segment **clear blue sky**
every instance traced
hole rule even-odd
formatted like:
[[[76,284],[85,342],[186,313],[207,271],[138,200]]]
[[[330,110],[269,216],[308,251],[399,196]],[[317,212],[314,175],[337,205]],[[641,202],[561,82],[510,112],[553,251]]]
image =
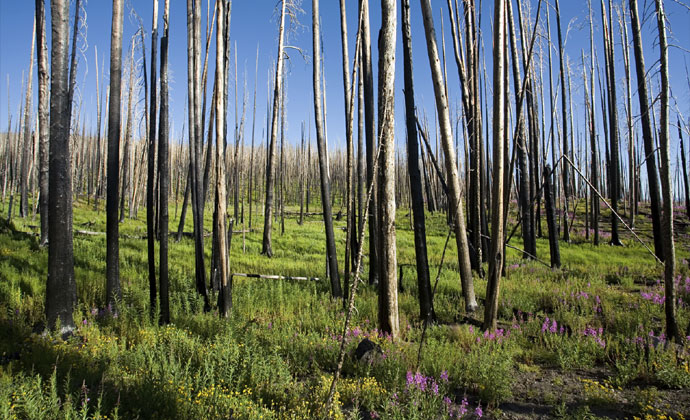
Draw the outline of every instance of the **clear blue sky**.
[[[257,142],[262,140],[261,135],[265,124],[268,70],[276,58],[278,18],[274,0],[237,0],[232,3],[231,42],[237,45],[240,100],[241,105],[243,79],[246,68],[249,108],[245,133],[248,142],[251,131],[251,96],[255,78],[258,82],[257,117]],[[28,67],[34,8],[34,1],[0,0],[0,132],[7,128],[7,81],[9,77],[10,112],[16,117],[22,90],[22,74]],[[291,142],[299,140],[301,120],[313,120],[311,56],[311,1],[304,0],[302,6],[304,13],[298,16],[302,26],[294,29],[288,43],[302,49],[307,56],[306,60],[294,49],[289,50],[290,58],[288,81],[288,136]],[[89,127],[95,127],[96,91],[95,48],[98,48],[99,65],[104,60],[106,74],[109,64],[109,37],[111,25],[111,1],[91,0],[86,3],[87,19],[87,40],[85,54],[80,57],[77,81],[82,98],[82,112]],[[327,89],[328,135],[332,148],[344,144],[343,96],[339,9],[338,0],[321,0],[321,7]],[[170,41],[171,99],[172,140],[181,140],[186,97],[186,1],[172,0],[171,4]],[[671,79],[673,94],[679,101],[678,105],[686,120],[690,115],[690,91],[686,77],[686,65],[690,60],[690,11],[672,0],[665,1],[670,24],[670,42],[682,48],[670,48]],[[564,25],[571,24],[565,47],[573,65],[573,96],[576,126],[583,126],[584,120],[582,116],[583,96],[580,50],[584,48],[587,58],[589,33],[586,1],[564,1],[561,6]],[[434,102],[419,2],[412,0],[414,67],[418,110],[428,114],[433,129]],[[443,9],[447,48],[449,89],[453,109],[459,102],[458,79],[454,61],[445,1],[433,0],[437,34],[441,33],[440,13]],[[130,13],[133,8],[141,18],[147,31],[151,28],[152,1],[128,0],[125,6],[124,51],[128,51],[131,39],[139,24]],[[656,23],[651,17],[654,2],[642,0],[639,5],[646,19],[643,27],[647,67],[654,66],[658,58]],[[398,25],[396,88],[396,135],[398,146],[405,140],[404,121],[401,36]],[[490,52],[491,40],[492,1],[483,0],[482,27],[486,49]],[[347,0],[350,54],[352,61],[357,17],[357,0]],[[379,1],[370,0],[374,69],[376,73],[376,42],[380,19]],[[616,56],[619,99],[624,97],[623,72],[620,35],[615,24]],[[602,61],[601,37],[598,1],[594,1],[597,48]],[[234,122],[234,104],[231,98],[228,111],[230,127]],[[259,70],[256,75],[254,69],[257,44],[259,48]],[[552,14],[552,36],[555,42],[555,14]],[[491,64],[489,55],[486,65],[490,78]],[[146,52],[150,54],[150,38],[147,38]],[[209,72],[213,74],[213,60],[211,55]],[[530,0],[534,12],[537,0]],[[634,100],[634,114],[639,114]],[[672,128],[672,136],[676,139],[676,130]],[[235,92],[231,85],[230,99]],[[633,87],[636,79],[633,71]]]

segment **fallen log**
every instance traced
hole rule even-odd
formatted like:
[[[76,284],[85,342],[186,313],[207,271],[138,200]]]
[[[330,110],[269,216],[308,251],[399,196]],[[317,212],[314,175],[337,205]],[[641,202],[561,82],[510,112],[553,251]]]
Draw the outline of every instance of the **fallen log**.
[[[258,278],[264,279],[283,280],[290,280],[317,281],[321,281],[321,279],[316,277],[292,276],[272,275],[261,274],[242,273],[232,273],[231,277],[239,276],[237,277]]]

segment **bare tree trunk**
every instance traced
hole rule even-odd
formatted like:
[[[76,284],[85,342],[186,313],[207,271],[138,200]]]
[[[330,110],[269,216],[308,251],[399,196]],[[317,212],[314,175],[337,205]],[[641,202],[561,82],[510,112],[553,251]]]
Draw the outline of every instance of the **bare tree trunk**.
[[[223,111],[225,99],[224,91],[225,87],[224,77],[225,73],[225,64],[223,54],[225,50],[224,27],[224,14],[225,0],[220,0],[216,2],[218,21],[218,26],[216,34],[216,92],[214,105],[216,109],[215,115],[216,133],[216,207],[215,205],[217,240],[216,245],[219,269],[221,290],[219,296],[219,313],[221,317],[228,317],[231,309],[230,290],[228,282],[229,278],[228,253],[226,234],[227,205],[226,200],[226,187],[224,137],[224,119],[225,115]]]
[[[664,249],[661,230],[661,201],[655,150],[651,119],[653,112],[650,105],[646,79],[646,72],[642,45],[640,23],[638,15],[637,0],[629,0],[631,16],[631,21],[635,58],[635,64],[637,79],[637,89],[641,115],[642,132],[645,151],[645,162],[646,166],[651,209],[655,253],[660,260],[664,261]]]
[[[494,330],[497,326],[497,320],[501,273],[504,260],[504,204],[504,147],[506,116],[505,112],[507,99],[505,81],[507,77],[506,58],[506,35],[505,31],[506,23],[506,9],[505,0],[494,0],[494,6],[493,99],[493,169],[492,198],[491,245],[489,259],[489,267],[483,328],[487,330]]]
[[[187,9],[188,51],[188,84],[189,116],[190,120],[189,127],[190,155],[192,178],[192,204],[194,224],[195,256],[195,275],[197,292],[204,298],[204,311],[210,310],[210,305],[208,297],[205,274],[203,231],[204,193],[203,189],[201,167],[202,151],[202,139],[203,133],[201,105],[201,72],[200,53],[201,49],[200,20],[200,0],[187,0]]]
[[[67,66],[69,3],[63,0],[51,0],[51,25],[52,29],[51,42],[51,83],[50,144],[49,202],[48,210],[51,215],[49,226],[48,276],[46,288],[46,315],[48,328],[54,328],[60,323],[61,332],[71,332],[74,328],[72,314],[76,304],[76,284],[74,274],[74,266],[72,232],[72,195],[69,136],[71,119],[68,111],[68,70]],[[122,3],[115,1],[114,6]]]
[[[29,213],[28,197],[29,191],[29,169],[33,147],[32,147],[31,122],[31,116],[33,85],[33,58],[36,33],[36,19],[34,23],[32,34],[30,61],[25,100],[23,136],[23,142],[20,173],[21,177],[20,182],[20,216],[24,219]]]
[[[635,154],[635,145],[632,110],[632,99],[631,78],[629,54],[629,46],[627,26],[624,11],[619,14],[619,24],[621,31],[622,48],[624,64],[626,91],[626,116],[628,139],[628,145],[629,187],[628,191],[629,207],[629,222],[630,227],[634,227],[635,221],[635,208],[637,192],[635,186],[635,168],[636,166],[634,158]],[[625,3],[622,3],[622,7],[625,8]]]
[[[150,89],[150,102],[148,135],[147,184],[146,192],[147,202],[146,214],[147,226],[147,242],[148,264],[149,283],[150,313],[152,320],[155,314],[157,292],[156,287],[155,246],[154,224],[155,202],[154,198],[155,190],[156,131],[157,93],[157,73],[156,69],[158,33],[158,0],[153,0],[153,10],[151,40],[151,56]],[[167,226],[163,231],[164,235],[167,239]],[[161,188],[160,195],[168,193]],[[161,136],[159,142],[164,142]],[[161,109],[161,118],[163,112]],[[160,162],[158,167],[161,168]]]
[[[410,183],[414,229],[415,252],[420,310],[420,319],[427,323],[432,322],[435,318],[428,263],[425,222],[424,207],[424,201],[420,171],[419,146],[416,123],[414,93],[411,28],[410,21],[410,7],[409,0],[402,0],[402,29],[404,68],[407,140],[407,161]]]
[[[666,333],[667,337],[674,339],[677,343],[682,343],[683,339],[680,333],[676,317],[676,294],[674,281],[675,273],[675,248],[673,234],[673,188],[670,175],[669,134],[669,90],[668,57],[668,47],[666,35],[665,21],[666,17],[662,0],[655,0],[659,39],[661,87],[660,96],[660,133],[659,137],[660,147],[661,177],[663,200],[662,226],[664,242],[664,267]]]
[[[39,145],[39,200],[41,235],[40,242],[41,246],[47,245],[49,240],[48,233],[49,226],[48,221],[49,217],[48,206],[48,187],[49,155],[48,151],[49,145],[49,96],[48,87],[49,79],[47,66],[48,62],[48,57],[46,40],[45,15],[45,5],[44,0],[36,0],[36,15],[37,43],[38,103]]]
[[[680,118],[678,117],[677,121],[678,131],[680,146],[680,150],[682,166],[682,174],[684,186],[685,199],[686,215],[687,218],[690,218],[690,187],[689,185],[690,181],[688,178],[687,168],[688,168],[686,160],[684,144]]]
[[[619,155],[619,138],[617,108],[616,91],[615,86],[616,80],[615,76],[614,45],[611,33],[612,29],[610,24],[611,20],[607,22],[606,11],[603,0],[601,0],[604,40],[606,54],[607,83],[609,103],[610,145],[610,174],[609,178],[611,205],[614,211],[618,213],[618,201],[620,198],[620,178]],[[611,220],[611,239],[610,244],[619,246],[622,245],[619,238],[618,229],[618,218],[612,213]]]
[[[132,101],[134,86],[134,43],[132,43],[130,54],[130,64],[128,89],[127,112],[127,116],[124,139],[124,146],[122,168],[122,183],[120,199],[120,213],[119,222],[122,223],[125,219],[125,207],[126,197],[131,186],[131,171],[132,139],[132,120],[133,116]],[[130,211],[133,209],[130,204]]]
[[[169,12],[170,0],[164,0],[163,35],[161,39],[160,94],[160,113],[158,146],[159,152],[158,162],[159,182],[159,199],[160,207],[159,216],[160,220],[159,224],[161,232],[160,239],[159,261],[160,280],[160,312],[159,323],[164,324],[170,323],[169,292],[168,251],[169,224],[168,203],[170,184],[169,130],[169,117],[168,100],[169,96],[168,83],[168,58]],[[147,238],[153,237],[149,226]],[[155,282],[151,288],[155,293]],[[152,306],[155,302],[155,295],[152,301]],[[150,258],[149,263],[154,259]]]
[[[593,17],[592,13],[591,0],[588,0],[589,12],[590,44],[590,74],[591,82],[590,125],[591,170],[591,181],[592,185],[597,186],[599,182],[598,160],[597,147],[596,122],[595,118],[596,114],[595,99],[595,80],[594,49],[593,22]],[[593,187],[591,191],[592,209],[592,227],[594,231],[594,236],[593,241],[594,245],[599,245],[599,226],[600,200]]]
[[[266,191],[264,215],[264,227],[262,245],[262,253],[269,257],[273,256],[271,233],[272,233],[273,211],[273,202],[274,194],[273,187],[275,176],[274,162],[276,153],[275,149],[278,127],[279,107],[283,73],[284,51],[284,28],[286,8],[286,0],[282,0],[279,28],[278,53],[274,85],[271,126],[270,139],[268,145],[268,152],[266,168]]]
[[[123,11],[123,0],[114,0],[113,7],[111,39],[110,74],[110,88],[108,126],[107,198],[106,207],[106,240],[107,244],[106,269],[107,278],[106,287],[106,301],[109,305],[113,305],[121,299],[121,295],[119,275],[119,231],[118,218],[119,156],[120,124],[121,82]]]
[[[448,175],[449,198],[451,221],[454,225],[463,295],[467,312],[471,312],[477,309],[473,283],[465,224],[464,212],[462,207],[455,150],[452,143],[453,139],[448,108],[448,100],[445,93],[440,64],[438,56],[438,52],[430,2],[429,0],[420,0],[423,14],[428,56],[432,74],[442,143],[446,162],[446,168]]]
[[[561,23],[559,1],[556,0],[555,5],[556,9],[557,29],[559,48],[559,70],[561,82],[561,98],[562,120],[562,146],[563,154],[570,157],[569,145],[568,128],[566,86],[564,63],[564,46],[562,34],[562,27]],[[563,165],[562,173],[563,181],[563,185],[564,207],[563,212],[564,216],[563,237],[563,241],[570,242],[570,237],[568,223],[568,217],[570,193],[570,177],[568,165]]]
[[[399,333],[396,242],[395,221],[396,212],[395,196],[395,75],[396,13],[396,0],[381,0],[382,16],[381,29],[379,33],[378,93],[378,133],[381,149],[378,183],[379,198],[378,207],[380,240],[379,247],[379,312],[378,317],[381,330],[390,333],[395,340]]]
[[[362,69],[361,74],[363,79],[366,144],[366,162],[367,166],[366,183],[368,185],[375,181],[375,175],[373,171],[374,161],[377,148],[374,102],[374,90],[369,17],[369,0],[360,0],[360,6],[362,10],[362,27],[361,61]],[[378,269],[379,265],[378,226],[378,207],[377,188],[374,187],[369,210],[369,284],[377,285],[379,281]]]
[[[321,59],[319,13],[319,0],[313,0],[313,10],[312,14],[313,32],[313,78],[314,100],[315,121],[319,159],[319,166],[321,178],[321,194],[324,222],[326,234],[326,246],[328,266],[330,274],[331,289],[333,297],[337,298],[342,296],[342,292],[339,280],[339,275],[333,228],[330,194],[330,185],[326,157],[325,142],[323,124],[323,118],[321,106],[321,94],[320,65]]]
[[[552,177],[552,171],[549,165],[546,165],[544,172],[544,191],[549,242],[550,248],[551,268],[560,268],[561,264],[558,237],[559,237],[558,232],[557,221],[555,213],[555,204],[553,192]]]
[[[248,228],[252,230],[252,221],[253,217],[252,206],[254,201],[253,192],[253,181],[255,136],[256,118],[256,103],[257,79],[255,76],[255,83],[253,99],[252,136],[250,154],[249,172],[248,191],[249,215]],[[255,74],[258,74],[258,65],[259,47],[257,46],[256,62],[255,67]]]

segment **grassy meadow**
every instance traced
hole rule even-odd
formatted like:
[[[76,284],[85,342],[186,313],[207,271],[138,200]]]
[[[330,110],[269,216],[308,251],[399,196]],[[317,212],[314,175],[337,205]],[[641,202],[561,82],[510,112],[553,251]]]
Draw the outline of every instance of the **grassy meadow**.
[[[663,270],[643,246],[622,230],[625,247],[602,245],[595,247],[584,239],[583,203],[579,203],[570,245],[561,242],[563,269],[554,271],[537,261],[525,262],[514,249],[507,248],[506,275],[501,284],[499,330],[485,333],[479,327],[484,309],[468,315],[462,302],[455,241],[451,240],[442,266],[434,302],[438,323],[428,328],[418,368],[417,357],[422,331],[418,307],[413,237],[408,209],[399,209],[397,223],[398,264],[403,265],[399,299],[401,338],[395,342],[377,330],[377,291],[365,283],[359,289],[352,326],[345,334],[348,354],[331,412],[321,411],[336,365],[344,320],[343,301],[332,300],[325,273],[325,237],[321,216],[309,216],[301,226],[293,213],[285,221],[285,233],[274,223],[272,259],[260,255],[262,214],[254,213],[252,231],[232,236],[231,272],[320,277],[320,281],[272,280],[234,277],[232,317],[221,320],[214,309],[205,314],[194,284],[194,248],[192,238],[170,239],[171,325],[161,327],[149,318],[145,210],[120,225],[120,271],[124,297],[116,317],[105,306],[105,235],[74,234],[74,248],[78,303],[74,316],[78,332],[66,340],[42,332],[48,250],[38,247],[38,218],[7,220],[7,202],[3,202],[0,226],[0,418],[5,419],[311,419],[325,416],[338,419],[557,418],[690,419],[690,348],[665,341]],[[690,321],[690,231],[687,214],[677,211],[678,312],[683,332]],[[444,213],[427,214],[427,236],[432,284],[437,275],[448,230]],[[80,198],[74,205],[74,230],[105,232],[105,213]],[[356,361],[353,351],[364,336],[381,345],[383,354],[369,363]],[[651,246],[651,222],[643,206],[635,231]],[[345,218],[334,223],[341,270],[344,264]],[[538,239],[538,258],[549,262],[548,240]],[[487,281],[475,277],[477,297],[482,304]],[[171,205],[171,230],[176,230],[179,211]],[[205,230],[211,230],[211,205],[206,206]],[[205,240],[207,265],[211,257],[210,235]],[[608,226],[608,211],[602,211],[602,229]],[[509,244],[520,248],[519,230]],[[513,212],[508,223],[509,233],[516,220]],[[190,212],[185,231],[193,231]]]

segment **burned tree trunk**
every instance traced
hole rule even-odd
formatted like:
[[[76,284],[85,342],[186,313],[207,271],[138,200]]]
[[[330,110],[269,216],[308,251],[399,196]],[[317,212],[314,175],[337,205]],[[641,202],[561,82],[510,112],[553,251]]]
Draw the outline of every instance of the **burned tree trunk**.
[[[558,239],[558,231],[554,198],[552,180],[552,174],[550,166],[546,165],[544,172],[544,192],[546,211],[549,240],[551,263],[551,268],[560,268],[561,264],[560,257],[560,253]]]
[[[38,91],[38,112],[39,134],[39,168],[38,172],[39,184],[39,203],[41,234],[40,243],[42,247],[48,244],[48,221],[49,217],[48,206],[48,187],[49,155],[48,151],[49,145],[49,96],[48,87],[49,79],[47,66],[48,58],[46,39],[45,16],[45,5],[44,0],[36,0],[37,55]]]
[[[158,0],[153,0],[153,8],[151,49],[150,100],[148,139],[147,180],[146,194],[147,200],[146,210],[147,232],[147,243],[150,305],[151,317],[153,319],[156,303],[157,292],[156,287],[155,248],[154,222],[155,206],[154,194],[155,180],[156,136],[157,86],[156,62],[157,58],[158,26]],[[167,239],[167,223],[163,232]],[[162,189],[160,191],[161,195],[168,193]],[[159,143],[163,141],[161,136]]]
[[[34,25],[32,35],[29,72],[28,75],[25,99],[24,117],[23,138],[24,143],[22,149],[20,173],[20,217],[25,218],[30,212],[28,203],[29,185],[29,170],[30,162],[32,158],[33,144],[31,132],[31,114],[33,86],[33,58],[36,33],[36,22],[34,19]]]
[[[266,167],[266,190],[264,216],[264,225],[262,245],[262,253],[270,257],[273,255],[271,234],[272,234],[273,213],[274,202],[275,161],[276,153],[275,148],[278,131],[278,126],[279,108],[282,86],[284,54],[284,29],[286,9],[286,0],[282,0],[281,13],[279,26],[278,45],[278,53],[274,83],[271,126]]]
[[[491,245],[489,259],[489,267],[483,328],[487,330],[494,330],[497,326],[498,304],[500,285],[500,280],[504,259],[504,162],[504,149],[506,113],[505,112],[507,99],[505,81],[507,77],[506,58],[506,35],[505,31],[506,21],[506,7],[505,0],[494,0],[493,73],[493,169],[492,198]]]
[[[74,328],[72,313],[76,305],[76,284],[74,274],[74,266],[72,232],[72,195],[69,136],[71,119],[67,111],[68,71],[67,65],[68,39],[69,3],[64,0],[51,0],[51,51],[50,146],[49,201],[48,210],[51,215],[49,226],[48,276],[46,288],[46,315],[48,328],[55,328],[59,322],[63,332],[71,332]],[[114,0],[113,11],[122,3]],[[113,30],[113,39],[117,32]]]
[[[426,322],[432,322],[435,318],[428,263],[424,208],[424,201],[420,168],[418,133],[417,132],[415,110],[413,74],[412,47],[409,0],[402,0],[402,34],[403,44],[406,122],[407,132],[407,162],[410,181],[410,189],[412,204],[416,264],[417,268],[417,278],[420,309],[420,318]]]
[[[660,96],[660,133],[659,137],[660,149],[661,177],[663,201],[662,228],[665,262],[664,260],[664,269],[666,330],[666,336],[681,344],[682,339],[676,317],[676,294],[674,281],[675,273],[675,248],[673,234],[673,188],[670,174],[669,119],[669,97],[668,46],[666,37],[665,18],[663,0],[655,0],[659,39],[661,87]]]
[[[380,328],[395,339],[399,333],[396,242],[395,221],[395,129],[394,125],[395,109],[395,55],[396,33],[396,0],[381,0],[382,16],[381,29],[379,33],[378,93],[378,136],[380,143],[380,162],[378,180],[379,201],[378,206],[380,240],[379,247],[379,312],[378,316]]]
[[[159,152],[158,162],[159,184],[159,201],[160,205],[159,216],[159,224],[161,232],[160,239],[160,257],[159,268],[160,274],[159,278],[160,284],[160,314],[159,323],[164,324],[170,323],[169,292],[168,247],[168,232],[169,226],[168,203],[170,184],[169,132],[169,116],[168,59],[169,13],[169,0],[164,0],[163,35],[161,39],[160,92],[160,113],[158,146]],[[149,228],[148,238],[152,236]],[[155,283],[152,288],[155,293]]]
[[[321,181],[321,194],[324,222],[326,234],[326,247],[328,267],[330,274],[331,290],[333,297],[341,297],[342,293],[340,284],[333,227],[330,193],[330,185],[327,166],[321,102],[322,98],[321,91],[320,67],[321,57],[320,37],[319,12],[319,0],[313,0],[313,10],[312,14],[313,32],[313,78],[314,100],[315,121]]]
[[[113,304],[121,298],[119,274],[119,234],[118,215],[119,159],[120,124],[121,82],[123,11],[123,0],[115,0],[113,4],[113,10],[111,40],[110,73],[110,88],[108,124],[108,145],[106,219],[106,243],[107,250],[106,261],[106,300],[107,304]]]
[[[465,224],[465,218],[461,200],[457,166],[448,106],[448,99],[445,93],[442,72],[439,59],[430,1],[426,0],[421,0],[429,63],[431,68],[443,149],[446,161],[446,168],[448,175],[448,195],[451,219],[455,232],[463,294],[466,310],[470,312],[477,310],[477,305],[475,296]]]

